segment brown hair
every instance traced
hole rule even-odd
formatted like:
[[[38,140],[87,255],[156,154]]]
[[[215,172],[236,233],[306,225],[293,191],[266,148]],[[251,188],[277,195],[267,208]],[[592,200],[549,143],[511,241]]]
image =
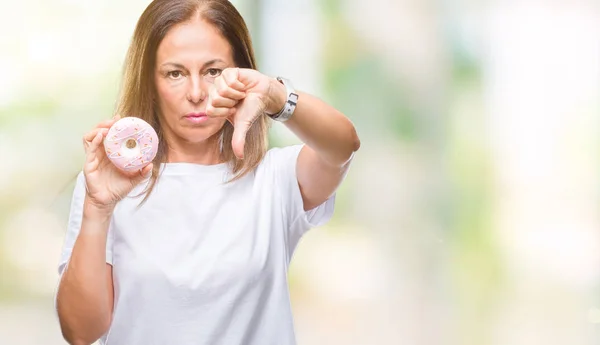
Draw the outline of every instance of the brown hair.
[[[158,153],[154,161],[153,174],[142,203],[148,198],[158,180],[161,163],[167,162],[167,148],[160,122],[158,104],[155,100],[157,96],[154,78],[157,49],[169,29],[175,25],[189,20],[196,15],[214,26],[231,45],[235,67],[257,69],[252,43],[248,29],[242,17],[235,7],[227,0],[153,0],[138,20],[125,61],[120,97],[117,106],[117,113],[121,116],[133,116],[141,118],[153,126],[159,137]],[[223,141],[220,159],[229,163],[232,168],[234,176],[230,181],[235,181],[255,169],[265,155],[267,148],[267,132],[270,119],[266,116],[261,116],[251,127],[247,133],[243,160],[236,159],[232,147],[233,126],[227,120],[218,135],[222,135]]]

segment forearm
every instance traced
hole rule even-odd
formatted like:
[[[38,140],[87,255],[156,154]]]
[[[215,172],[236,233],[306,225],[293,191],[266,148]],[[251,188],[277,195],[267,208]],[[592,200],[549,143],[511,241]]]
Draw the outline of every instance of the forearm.
[[[79,344],[92,343],[105,333],[110,324],[111,314],[111,304],[112,287],[107,284],[106,246],[110,215],[105,212],[100,212],[92,207],[86,202],[84,208],[81,230],[74,245],[69,263],[64,272],[60,283],[57,295],[57,309],[63,336],[72,344]]]
[[[326,163],[336,166],[341,166],[347,163],[353,153],[359,149],[360,142],[354,126],[350,120],[339,111],[315,96],[302,92],[298,92],[299,96],[295,111],[291,118],[283,123],[301,140],[318,154]],[[285,102],[287,97],[284,86],[275,80],[276,95],[273,104],[276,109],[280,109]]]

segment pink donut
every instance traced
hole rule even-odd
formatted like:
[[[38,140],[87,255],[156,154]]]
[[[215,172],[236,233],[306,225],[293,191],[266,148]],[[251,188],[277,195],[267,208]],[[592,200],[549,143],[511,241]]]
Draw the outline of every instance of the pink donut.
[[[158,138],[154,129],[148,123],[137,117],[125,117],[113,124],[104,140],[104,147],[108,158],[116,167],[124,171],[137,170],[141,169],[150,163],[155,158],[158,147]]]

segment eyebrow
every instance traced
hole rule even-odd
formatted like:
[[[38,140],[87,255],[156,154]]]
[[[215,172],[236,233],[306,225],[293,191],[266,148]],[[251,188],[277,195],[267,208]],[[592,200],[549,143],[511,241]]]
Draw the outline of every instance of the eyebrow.
[[[213,59],[208,61],[203,64],[202,69],[203,69],[212,65],[213,65],[218,62],[225,62],[221,59],[220,59],[216,58],[218,59]],[[186,69],[185,66],[182,65],[178,63],[171,62],[168,62],[161,64],[161,66],[162,67],[169,65],[181,69]]]

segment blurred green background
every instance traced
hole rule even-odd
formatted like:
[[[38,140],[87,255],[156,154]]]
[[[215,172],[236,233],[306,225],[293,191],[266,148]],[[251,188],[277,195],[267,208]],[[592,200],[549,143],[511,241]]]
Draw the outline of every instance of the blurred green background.
[[[363,144],[339,193],[333,221],[308,233],[297,249],[290,274],[292,298],[299,345],[435,344],[468,345],[598,344],[600,337],[599,143],[600,113],[600,4],[597,0],[566,1],[370,0],[232,1],[248,20],[262,73],[290,77],[298,89],[314,93],[343,111],[356,125]],[[51,299],[58,283],[57,266],[66,226],[73,181],[83,162],[82,135],[96,123],[113,115],[123,59],[137,19],[150,1],[59,1],[23,0],[19,2],[0,1],[0,297],[0,344],[63,344]],[[274,124],[271,134],[273,147],[298,142],[283,125]]]

